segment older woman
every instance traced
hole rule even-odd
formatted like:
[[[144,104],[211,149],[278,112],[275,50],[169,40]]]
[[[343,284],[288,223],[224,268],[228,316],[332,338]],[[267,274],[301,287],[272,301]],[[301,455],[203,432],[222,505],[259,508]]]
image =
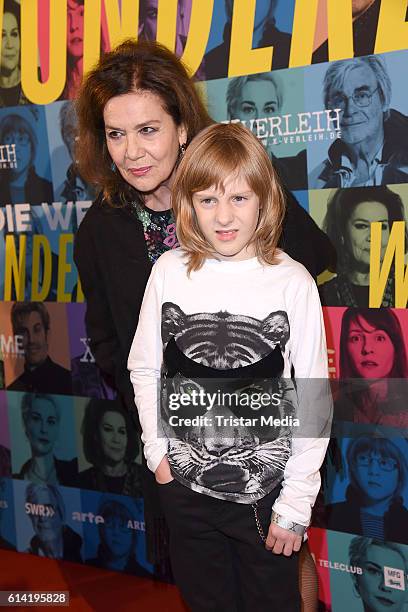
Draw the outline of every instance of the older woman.
[[[92,490],[105,491],[137,497],[141,495],[140,472],[140,466],[134,463],[139,448],[136,431],[128,413],[119,402],[104,400],[91,400],[86,407],[81,429],[84,454],[87,460],[92,466],[79,474],[79,487]]]
[[[340,109],[340,119],[341,139],[337,139],[328,149],[328,157],[311,172],[309,179],[309,188],[314,189],[336,187],[346,187],[369,186],[396,183],[406,183],[408,179],[407,171],[408,155],[407,141],[408,135],[408,118],[394,109],[390,109],[392,91],[391,82],[384,59],[378,55],[370,55],[349,60],[340,60],[330,65],[324,77],[323,90],[325,108],[330,109]]]
[[[53,191],[51,182],[36,173],[35,164],[38,143],[36,135],[32,126],[28,120],[20,114],[12,113],[4,117],[0,124],[0,143],[10,145],[15,145],[16,162],[15,167],[2,171],[3,175],[0,185],[0,205],[29,202],[31,204],[39,204],[53,201]]]
[[[98,66],[90,72],[82,87],[77,104],[79,127],[79,144],[77,155],[81,176],[99,190],[100,195],[88,211],[77,233],[74,255],[87,301],[86,324],[96,362],[107,375],[115,380],[118,389],[137,424],[133,390],[128,375],[126,364],[137,322],[145,288],[153,262],[166,250],[178,246],[171,206],[171,188],[177,164],[185,149],[197,133],[212,122],[185,68],[175,55],[157,43],[145,41],[128,41],[103,57]],[[298,216],[292,208],[288,209],[284,226],[284,246],[289,255],[305,264],[314,276],[329,266],[332,254],[328,239],[297,204],[302,221],[298,228]],[[147,537],[151,535],[149,506],[156,494],[154,480],[146,469],[145,489],[150,486],[151,494],[146,497]],[[157,531],[162,542],[162,521],[157,519]]]
[[[55,457],[54,450],[59,438],[61,416],[59,407],[54,396],[43,394],[24,394],[22,401],[21,408],[24,431],[31,447],[31,458],[23,464],[18,475],[12,477],[29,480],[38,484],[58,484],[68,486],[75,486],[77,475],[77,459],[62,460]]]
[[[21,40],[20,35],[20,5],[14,0],[5,0],[3,10],[2,35],[1,60],[0,71],[0,107],[28,104],[29,102],[22,91],[21,84],[20,57]]]
[[[401,324],[395,313],[390,309],[360,309],[348,308],[343,315],[341,329],[340,346],[339,395],[336,402],[335,417],[340,420],[349,420],[360,423],[375,424],[408,429],[408,412],[406,406],[406,379],[408,375],[408,366],[406,350]]]
[[[381,258],[383,258],[393,223],[397,221],[405,221],[403,202],[399,195],[384,186],[375,187],[340,189],[335,191],[328,201],[327,211],[323,224],[324,229],[337,251],[337,276],[319,287],[323,306],[342,306],[367,307],[369,303],[369,282],[371,239],[371,223],[379,221],[382,225]],[[395,299],[395,279],[392,273],[387,282],[382,303],[382,307],[393,307]],[[406,228],[406,244],[408,249],[408,232]]]
[[[327,506],[327,525],[329,529],[408,544],[408,535],[404,527],[407,523],[408,517],[408,511],[403,502],[403,495],[406,491],[408,472],[406,460],[402,452],[396,444],[389,439],[369,437],[358,437],[351,441],[347,449],[347,462],[350,479],[350,483],[346,492],[346,500]]]

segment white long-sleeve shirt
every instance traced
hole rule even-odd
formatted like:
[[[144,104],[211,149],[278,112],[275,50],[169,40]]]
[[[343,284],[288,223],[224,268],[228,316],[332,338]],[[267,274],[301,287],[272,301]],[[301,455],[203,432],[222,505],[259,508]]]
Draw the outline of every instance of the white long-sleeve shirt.
[[[129,356],[128,365],[141,425],[145,456],[150,470],[155,471],[166,453],[174,476],[183,484],[201,493],[241,503],[253,503],[281,483],[282,488],[273,508],[278,514],[301,525],[308,525],[312,508],[320,486],[319,470],[327,448],[331,403],[327,393],[328,365],[322,312],[315,282],[303,266],[281,251],[276,265],[262,265],[256,257],[242,261],[206,260],[203,267],[188,277],[183,252],[178,248],[162,255],[155,264],[145,292],[138,325]],[[166,395],[158,392],[160,377],[174,367],[177,377],[166,381],[167,398],[171,390],[180,392],[203,389],[203,393],[214,389],[216,370],[223,376],[236,369],[240,377],[261,379],[261,392],[276,390],[276,384],[269,387],[264,372],[272,363],[270,377],[281,375],[290,398],[296,386],[298,409],[293,413],[283,401],[273,415],[300,417],[300,427],[294,428],[270,426],[269,413],[245,408],[245,421],[230,421],[242,413],[217,401],[202,411],[192,408],[191,416],[203,415],[210,420],[182,428],[178,420],[186,417],[186,408],[171,411],[166,404],[165,433],[160,432],[158,398]],[[177,364],[163,362],[164,349],[166,354],[172,342]],[[179,355],[190,373],[178,368]],[[227,387],[236,390],[240,385],[228,379]],[[192,377],[197,363],[200,379]],[[309,420],[306,434],[302,434],[303,423]],[[316,424],[310,426],[310,419],[318,413]],[[296,385],[287,384],[295,376]],[[267,420],[260,424],[262,413]]]

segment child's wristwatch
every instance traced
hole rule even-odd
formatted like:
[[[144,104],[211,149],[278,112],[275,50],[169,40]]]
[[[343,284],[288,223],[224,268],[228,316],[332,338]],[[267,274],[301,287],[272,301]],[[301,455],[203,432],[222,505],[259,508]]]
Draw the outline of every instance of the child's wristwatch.
[[[307,528],[306,526],[297,523],[293,521],[287,519],[274,511],[272,511],[271,522],[276,524],[280,527],[287,530],[294,532],[298,535],[303,536]]]

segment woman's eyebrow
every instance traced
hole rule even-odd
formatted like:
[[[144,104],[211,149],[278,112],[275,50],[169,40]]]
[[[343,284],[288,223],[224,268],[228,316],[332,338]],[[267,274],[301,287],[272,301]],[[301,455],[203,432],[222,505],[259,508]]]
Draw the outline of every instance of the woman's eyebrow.
[[[367,223],[382,222],[389,222],[389,218],[387,217],[388,218],[379,219],[375,221],[362,217],[358,217],[358,218],[353,219],[353,222],[360,221],[360,222],[362,221]]]
[[[132,128],[135,129],[139,129],[148,125],[155,124],[159,124],[161,120],[155,119],[151,119],[153,120],[147,120],[137,124]],[[106,124],[105,125],[105,129],[110,129],[119,131],[123,131],[124,129],[125,128],[116,127],[112,125]]]

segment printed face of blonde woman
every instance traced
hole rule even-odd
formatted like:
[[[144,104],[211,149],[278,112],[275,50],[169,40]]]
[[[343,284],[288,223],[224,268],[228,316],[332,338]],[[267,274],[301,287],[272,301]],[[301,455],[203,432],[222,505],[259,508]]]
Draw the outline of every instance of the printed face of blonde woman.
[[[371,231],[371,223],[376,222],[381,222],[381,260],[383,257],[388,243],[390,231],[388,212],[386,207],[379,202],[362,202],[356,206],[347,222],[347,235],[349,248],[354,261],[358,267],[369,268],[370,261]]]
[[[242,121],[263,118],[275,115],[278,111],[278,94],[275,86],[270,80],[254,80],[246,83],[242,89],[241,97],[237,101],[235,109],[234,118],[238,118]]]
[[[59,421],[57,412],[55,406],[49,401],[45,399],[36,399],[29,410],[25,422],[25,428],[26,434],[32,448],[33,454],[38,456],[45,455],[52,452],[58,437],[59,429]]]
[[[180,145],[186,142],[187,136],[185,127],[176,125],[173,119],[165,110],[161,99],[156,95],[150,92],[134,92],[110,98],[104,109],[104,118],[107,148],[112,159],[123,178],[135,189],[145,194],[152,194],[163,185],[167,185],[174,173]]]
[[[389,567],[401,570],[406,573],[403,560],[400,554],[396,551],[388,548],[375,545],[368,546],[365,562],[360,564],[363,568],[362,574],[356,577],[356,589],[362,600],[365,612],[388,612],[391,610],[394,612],[401,612],[405,610],[406,596],[406,590],[397,589],[385,585],[384,574],[384,567]]]
[[[393,367],[395,358],[395,349],[391,339],[386,331],[374,327],[361,317],[358,317],[358,319],[350,323],[347,342],[348,352],[357,376],[370,379],[385,378],[389,376]]]
[[[119,413],[114,411],[106,411],[101,420],[99,426],[99,432],[102,451],[106,462],[110,465],[114,465],[123,461],[126,453],[128,439],[125,420],[123,416]]]
[[[228,261],[233,260],[244,260],[255,256],[255,247],[251,242],[258,223],[259,213],[259,199],[242,176],[234,174],[227,177],[224,182],[222,190],[215,186],[193,194],[193,205],[200,230],[218,258]]]
[[[20,50],[20,35],[16,18],[12,13],[5,12],[3,16],[2,35],[1,64],[1,72],[7,75],[9,75],[17,69],[19,64]]]

